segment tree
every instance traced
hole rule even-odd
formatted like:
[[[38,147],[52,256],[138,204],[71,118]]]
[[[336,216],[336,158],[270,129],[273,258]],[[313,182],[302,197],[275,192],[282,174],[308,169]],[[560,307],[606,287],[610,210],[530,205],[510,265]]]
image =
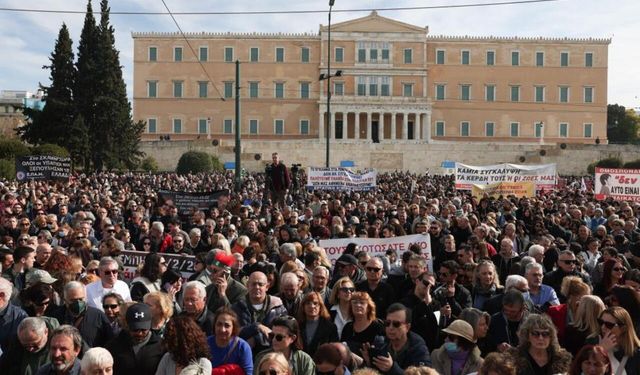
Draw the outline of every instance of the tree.
[[[176,170],[177,174],[183,175],[191,173],[202,173],[200,172],[208,173],[213,170],[213,166],[212,159],[208,153],[200,151],[189,151],[181,155]]]
[[[615,143],[635,143],[639,141],[638,133],[640,126],[640,120],[633,110],[628,110],[623,106],[616,104],[608,105],[607,118],[607,136],[609,141]]]
[[[50,64],[42,68],[50,70],[50,87],[41,86],[45,93],[46,105],[42,111],[29,109],[24,111],[29,119],[28,124],[19,129],[18,133],[23,140],[33,144],[50,143],[65,147],[74,136],[70,131],[70,125],[74,122],[75,112],[73,100],[73,92],[76,76],[76,71],[74,65],[74,55],[72,49],[72,43],[67,26],[63,23],[50,58]]]

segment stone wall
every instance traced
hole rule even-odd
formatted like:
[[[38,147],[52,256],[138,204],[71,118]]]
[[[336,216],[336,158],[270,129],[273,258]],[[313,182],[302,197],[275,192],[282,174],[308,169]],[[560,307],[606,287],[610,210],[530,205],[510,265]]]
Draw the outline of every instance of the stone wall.
[[[331,166],[338,166],[343,159],[353,161],[356,168],[375,168],[380,171],[407,170],[414,172],[423,172],[428,169],[433,173],[441,173],[440,164],[446,160],[461,162],[474,165],[484,165],[500,163],[535,164],[556,163],[559,174],[585,174],[587,165],[603,158],[615,156],[626,162],[640,158],[640,147],[629,145],[593,145],[566,144],[564,149],[558,144],[524,144],[518,145],[510,143],[427,143],[415,141],[375,144],[371,143],[335,140],[330,144]],[[241,150],[241,166],[249,171],[262,171],[266,163],[271,161],[271,153],[277,151],[286,164],[298,163],[304,166],[325,166],[326,144],[322,140],[269,141],[243,140]],[[214,146],[212,140],[199,140],[197,141],[155,141],[142,143],[142,151],[156,159],[161,170],[169,171],[175,169],[178,160],[183,153],[190,150],[204,151],[217,156],[223,163],[235,161],[233,140],[216,141],[218,145]]]

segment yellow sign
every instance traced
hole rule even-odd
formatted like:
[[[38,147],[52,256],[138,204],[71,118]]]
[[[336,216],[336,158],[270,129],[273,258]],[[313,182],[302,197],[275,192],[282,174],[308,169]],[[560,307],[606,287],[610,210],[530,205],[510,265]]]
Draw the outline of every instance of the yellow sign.
[[[501,182],[487,185],[482,185],[472,184],[472,195],[475,197],[481,198],[486,194],[487,196],[496,198],[500,196],[533,197],[535,196],[535,184],[531,182]]]

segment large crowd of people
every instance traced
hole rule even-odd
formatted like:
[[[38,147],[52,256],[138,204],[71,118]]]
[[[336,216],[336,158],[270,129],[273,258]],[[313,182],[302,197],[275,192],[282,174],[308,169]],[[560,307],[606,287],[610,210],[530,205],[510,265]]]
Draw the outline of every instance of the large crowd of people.
[[[376,190],[358,192],[289,190],[290,185],[304,186],[304,170],[291,175],[275,153],[268,173],[245,174],[240,191],[235,189],[232,173],[194,174],[110,174],[77,175],[66,181],[4,181],[0,187],[0,374],[113,374],[122,375],[235,374],[254,375],[372,374],[513,375],[517,374],[640,375],[640,202],[596,201],[578,178],[568,177],[562,189],[540,192],[534,197],[475,197],[454,187],[453,177],[401,172],[378,174]],[[359,248],[359,240],[417,235],[429,235],[430,253],[415,245],[403,252],[370,253]],[[192,208],[187,215],[170,201],[162,200],[158,191],[207,192],[228,189],[229,195],[205,209]],[[328,239],[340,239],[349,244],[337,258],[330,258],[320,244]],[[145,253],[133,275],[125,275],[126,254],[133,250]],[[186,274],[168,261],[179,255],[193,260],[193,271]]]

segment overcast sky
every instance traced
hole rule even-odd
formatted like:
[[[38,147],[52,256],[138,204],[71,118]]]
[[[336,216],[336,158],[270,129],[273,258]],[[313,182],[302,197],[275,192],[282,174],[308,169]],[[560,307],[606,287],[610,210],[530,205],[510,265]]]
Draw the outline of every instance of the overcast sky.
[[[463,8],[387,11],[379,9],[394,7],[419,7],[493,2],[489,0],[336,0],[332,22],[340,22],[367,15],[370,11],[340,11],[359,9],[378,9],[380,15],[419,26],[428,26],[431,35],[582,37],[612,38],[609,50],[608,102],[621,104],[630,107],[640,107],[640,0],[564,0],[527,4]],[[0,90],[12,89],[34,91],[40,82],[48,84],[48,72],[40,67],[46,65],[62,22],[69,27],[75,52],[84,19],[84,14],[67,14],[0,11],[0,49],[4,57],[0,59]],[[176,17],[184,31],[230,32],[303,32],[318,33],[319,25],[327,23],[327,13],[305,14],[247,15],[180,15]],[[214,12],[312,10],[328,10],[328,0],[229,0],[165,0],[172,12]],[[112,15],[111,19],[116,31],[116,43],[124,70],[124,75],[130,94],[132,79],[132,31],[178,31],[168,15]],[[85,10],[87,0],[42,0],[38,1],[0,0],[0,8],[44,9],[51,10]],[[110,4],[112,11],[165,12],[162,0],[111,0]],[[99,9],[99,0],[93,0],[94,11]]]

